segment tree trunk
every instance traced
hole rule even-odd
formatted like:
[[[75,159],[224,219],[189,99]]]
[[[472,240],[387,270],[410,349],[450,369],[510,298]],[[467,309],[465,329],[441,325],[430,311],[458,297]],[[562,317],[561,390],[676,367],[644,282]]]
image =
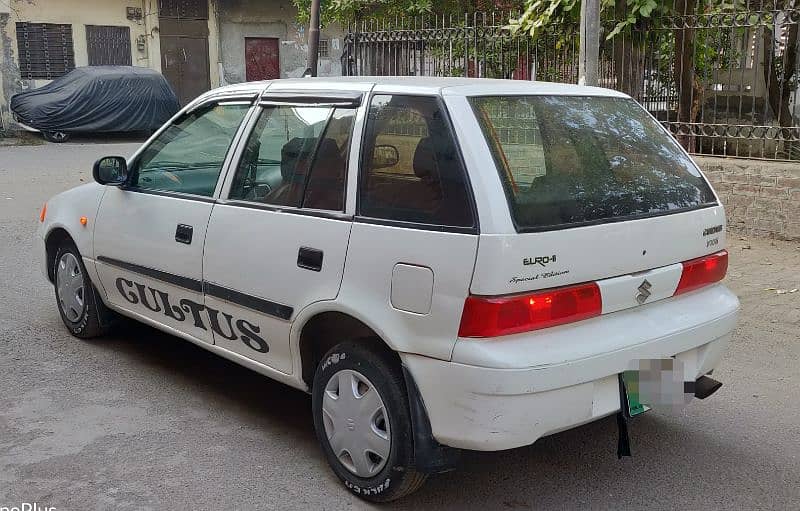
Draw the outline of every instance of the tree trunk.
[[[613,55],[616,89],[637,99],[641,99],[644,83],[644,36],[640,33],[633,30],[631,35],[618,34],[613,40]],[[627,15],[626,10],[627,0],[615,0],[615,19],[622,19]]]
[[[764,27],[763,34],[764,78],[767,85],[767,100],[780,126],[788,127],[793,125],[793,117],[789,105],[790,97],[792,90],[791,84],[796,68],[798,38],[798,24],[788,25],[788,33],[786,43],[786,52],[783,60],[784,66],[782,76],[778,75],[777,60],[774,53],[774,31],[768,27]]]
[[[695,90],[694,85],[694,68],[695,36],[693,28],[680,28],[675,30],[675,56],[674,67],[679,97],[678,102],[677,121],[683,124],[693,122],[694,105],[693,98]],[[694,14],[696,10],[697,0],[675,0],[675,10],[677,14],[682,15]],[[677,139],[689,152],[694,150],[693,138],[689,135],[678,135]]]

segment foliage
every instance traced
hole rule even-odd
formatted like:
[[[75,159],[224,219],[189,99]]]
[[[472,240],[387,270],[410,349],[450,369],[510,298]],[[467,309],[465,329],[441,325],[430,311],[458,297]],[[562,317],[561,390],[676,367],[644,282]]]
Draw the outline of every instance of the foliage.
[[[565,23],[579,23],[581,0],[525,0],[525,10],[519,18],[510,20],[509,27],[514,34],[520,31],[528,33],[534,40],[549,27],[561,25]],[[642,20],[649,19],[655,12],[667,12],[671,7],[671,3],[652,0],[627,0],[626,17],[618,21],[612,31],[605,37],[610,40],[617,35],[630,29]],[[601,16],[613,17],[615,4],[614,0],[600,0]]]
[[[345,24],[359,15],[368,12],[370,16],[379,17],[403,15],[417,15],[432,12],[434,0],[404,0],[400,1],[392,0],[321,0],[320,18],[323,25],[333,22]],[[311,0],[293,0],[298,12],[298,20],[302,23],[309,22]]]
[[[414,16],[433,14],[444,15],[463,16],[465,12],[484,11],[508,11],[521,8],[522,0],[321,0],[321,24],[335,22],[345,25],[357,17],[368,17],[372,18]],[[309,22],[311,0],[292,0],[298,10],[298,20],[302,23]]]

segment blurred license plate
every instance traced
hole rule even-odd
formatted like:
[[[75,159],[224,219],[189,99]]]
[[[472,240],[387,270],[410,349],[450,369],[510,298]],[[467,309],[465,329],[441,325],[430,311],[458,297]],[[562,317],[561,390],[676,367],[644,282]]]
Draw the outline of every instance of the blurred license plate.
[[[639,371],[626,371],[620,374],[621,386],[621,400],[626,408],[626,415],[629,417],[634,417],[642,414],[651,409],[649,405],[641,402],[641,395],[639,385]]]

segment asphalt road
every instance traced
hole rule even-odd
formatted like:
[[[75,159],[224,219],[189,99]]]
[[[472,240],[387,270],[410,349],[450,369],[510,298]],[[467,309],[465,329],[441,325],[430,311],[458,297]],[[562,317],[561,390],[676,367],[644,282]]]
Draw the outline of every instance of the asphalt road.
[[[51,288],[39,272],[31,242],[41,204],[53,194],[91,179],[90,165],[99,155],[132,153],[135,143],[101,144],[84,139],[75,144],[16,147],[0,146],[0,465],[0,507],[32,502],[57,507],[58,511],[104,509],[359,509],[367,506],[344,490],[333,476],[315,442],[308,396],[234,365],[188,343],[134,323],[110,337],[87,342],[71,338],[61,324]],[[800,248],[797,244],[733,238],[729,284],[742,297],[743,315],[728,356],[714,376],[726,385],[709,400],[693,403],[682,417],[649,413],[631,423],[634,458],[616,460],[616,422],[609,418],[541,440],[532,446],[507,452],[467,454],[458,471],[433,477],[420,492],[388,509],[708,509],[800,509],[800,293],[780,293],[765,288],[800,288]]]

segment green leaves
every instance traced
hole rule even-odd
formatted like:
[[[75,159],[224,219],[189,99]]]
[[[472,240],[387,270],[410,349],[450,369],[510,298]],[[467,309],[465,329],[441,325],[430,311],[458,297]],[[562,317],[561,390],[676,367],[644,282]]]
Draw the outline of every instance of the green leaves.
[[[664,13],[669,9],[669,4],[660,4],[655,0],[627,0],[627,14],[626,18],[618,22],[610,33],[606,36],[606,40],[609,40],[632,27],[638,23],[643,19],[650,18],[652,14],[658,10]]]
[[[521,31],[527,32],[532,39],[536,39],[549,28],[557,27],[565,23],[578,23],[580,16],[580,0],[524,0],[525,9],[519,18],[510,20],[508,27],[513,35]],[[660,3],[656,0],[627,0],[627,15],[615,25],[614,29],[607,35],[606,39],[611,39],[629,28],[661,11],[666,12],[670,7],[669,3]],[[601,0],[601,13],[608,16],[613,16],[614,0]]]
[[[324,24],[332,22],[337,22],[345,26],[358,16],[368,15],[377,18],[389,16],[410,16],[426,14],[433,12],[436,0],[321,0],[321,22]],[[298,11],[298,21],[305,23],[309,21],[311,0],[292,0]]]
[[[532,39],[538,38],[547,28],[559,25],[566,22],[576,22],[580,15],[580,0],[525,0],[525,10],[519,18],[510,20],[508,28],[513,35],[521,31],[527,32]]]

